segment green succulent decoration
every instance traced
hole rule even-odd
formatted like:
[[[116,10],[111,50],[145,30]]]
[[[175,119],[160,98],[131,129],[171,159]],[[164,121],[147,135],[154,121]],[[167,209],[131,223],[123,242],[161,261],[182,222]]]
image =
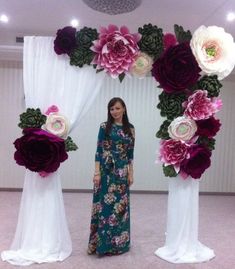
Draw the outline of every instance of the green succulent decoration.
[[[163,31],[162,29],[149,23],[150,24],[145,24],[142,28],[138,28],[138,31],[142,36],[141,40],[138,43],[138,45],[141,51],[144,52],[150,56],[153,57],[154,60],[158,58],[160,58],[159,57],[163,51],[164,46],[163,45]]]
[[[161,116],[166,117],[167,117],[168,120],[172,120],[183,114],[183,109],[182,104],[186,99],[186,97],[184,93],[180,94],[169,94],[163,91],[159,96],[159,101],[160,101],[157,106],[158,109],[160,109],[160,112]]]
[[[69,135],[65,141],[65,149],[67,152],[70,151],[76,151],[78,148],[79,147],[75,144],[70,136]]]
[[[165,120],[160,127],[158,132],[156,133],[156,137],[162,139],[166,140],[169,139],[170,139],[169,133],[168,132],[168,128],[171,122],[172,121],[166,120]]]
[[[41,128],[41,127],[46,121],[46,116],[42,114],[39,108],[35,109],[31,108],[28,108],[25,113],[20,114],[20,122],[18,125],[19,127],[23,129],[26,128]]]
[[[208,94],[208,97],[218,97],[220,92],[220,88],[222,88],[222,85],[218,79],[217,75],[208,76],[206,75],[199,80],[197,84],[198,84],[198,88],[203,90],[207,90]]]
[[[98,33],[96,29],[88,28],[89,27],[85,27],[76,33],[76,42],[77,46],[76,47],[70,54],[70,64],[73,65],[80,67],[83,67],[84,64],[90,65],[94,56],[94,52],[90,50],[91,45],[92,47],[92,42],[97,39],[98,39]]]

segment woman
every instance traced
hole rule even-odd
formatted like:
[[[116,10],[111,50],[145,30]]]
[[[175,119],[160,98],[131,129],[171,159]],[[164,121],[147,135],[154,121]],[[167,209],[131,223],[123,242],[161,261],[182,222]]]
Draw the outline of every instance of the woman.
[[[110,100],[108,104],[108,113],[107,122],[102,123],[99,130],[97,148],[95,159],[94,188],[92,214],[91,220],[90,235],[88,247],[88,254],[92,254],[105,255],[120,254],[129,250],[130,240],[130,220],[129,197],[129,187],[133,182],[133,161],[134,139],[134,126],[129,123],[125,102],[120,98],[116,97]]]

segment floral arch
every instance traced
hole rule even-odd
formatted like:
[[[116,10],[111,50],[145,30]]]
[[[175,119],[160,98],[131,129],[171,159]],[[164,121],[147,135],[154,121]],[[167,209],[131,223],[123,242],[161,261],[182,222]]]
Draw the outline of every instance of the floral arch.
[[[57,55],[67,54],[70,64],[81,68],[85,65],[92,65],[95,72],[105,72],[113,78],[117,78],[122,82],[126,75],[143,78],[150,73],[157,83],[157,87],[162,89],[157,106],[164,120],[156,134],[160,141],[160,150],[158,158],[162,165],[165,176],[172,177],[179,175],[184,179],[191,177],[196,179],[200,178],[205,171],[210,166],[212,151],[215,146],[215,136],[220,129],[221,123],[214,115],[222,108],[222,101],[219,96],[222,86],[221,81],[232,72],[235,64],[235,56],[230,52],[235,50],[235,44],[232,36],[224,31],[224,29],[216,26],[200,26],[192,35],[189,30],[185,31],[182,26],[174,25],[174,33],[164,33],[162,29],[151,24],[147,24],[138,29],[137,33],[132,34],[126,26],[119,27],[112,25],[100,28],[99,32],[95,29],[85,27],[77,31],[75,28],[68,26],[58,30],[54,43],[54,50]],[[43,116],[40,111],[29,111],[21,117],[28,117],[35,122],[35,118],[43,120],[36,127],[50,126],[44,123],[54,116]],[[76,150],[76,146],[70,137],[63,136],[66,150]],[[55,115],[54,126],[45,129],[50,133],[58,135],[58,130],[52,130],[58,127],[58,117],[56,112],[52,111]],[[25,165],[22,161],[18,142],[15,143],[17,150],[15,157],[18,164]],[[60,117],[60,125],[62,129],[67,128],[64,120]],[[21,123],[19,127],[35,127],[29,123],[25,125]],[[68,157],[64,154],[56,167]],[[42,169],[37,168],[35,171],[41,173]]]

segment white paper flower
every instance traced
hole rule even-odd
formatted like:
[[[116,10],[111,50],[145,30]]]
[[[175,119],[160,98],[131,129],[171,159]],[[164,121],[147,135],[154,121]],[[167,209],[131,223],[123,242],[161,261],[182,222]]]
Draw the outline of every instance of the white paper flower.
[[[150,72],[152,68],[153,60],[152,58],[145,53],[140,53],[137,57],[130,70],[131,73],[136,76],[140,78],[144,78],[148,72]]]
[[[192,119],[183,116],[177,118],[172,121],[168,128],[168,132],[170,137],[175,140],[187,141],[191,139],[195,134],[197,130],[197,126],[196,122]]]
[[[69,125],[67,119],[63,116],[57,113],[50,113],[47,117],[46,124],[45,122],[44,129],[53,134],[62,138],[64,138],[67,136],[69,128]]]
[[[223,28],[215,26],[206,27],[202,25],[195,31],[190,42],[191,49],[200,67],[206,74],[213,75],[217,75],[219,80],[221,80],[230,74],[233,69],[235,65],[235,44],[232,35],[225,32]]]

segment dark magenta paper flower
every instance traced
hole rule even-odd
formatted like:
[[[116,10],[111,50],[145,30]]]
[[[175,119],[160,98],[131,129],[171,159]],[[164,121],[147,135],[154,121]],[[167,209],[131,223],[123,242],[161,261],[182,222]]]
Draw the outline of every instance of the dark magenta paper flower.
[[[167,49],[162,56],[155,61],[153,65],[152,74],[159,83],[163,90],[169,93],[177,93],[182,91],[196,83],[200,76],[199,74],[201,70],[198,65],[193,55],[190,47],[188,43],[182,43],[172,47],[172,46]]]
[[[210,138],[214,137],[220,129],[221,124],[219,120],[220,119],[215,119],[214,117],[210,117],[209,119],[204,120],[200,120],[196,122],[197,124],[198,129],[197,130],[196,135],[203,136]]]
[[[16,150],[14,157],[18,165],[24,166],[28,169],[35,172],[41,172],[41,171],[49,173],[54,172],[59,168],[61,162],[65,161],[68,157],[68,156],[65,150],[65,145],[64,140],[56,136],[41,129],[35,128],[28,128],[23,131],[24,135],[20,138],[16,139],[14,143]]]
[[[201,145],[195,145],[190,147],[188,151],[189,157],[190,158],[184,159],[180,165],[180,172],[184,174],[188,175],[195,179],[197,179],[201,177],[201,176],[208,167],[210,167],[211,162],[210,157],[211,157],[211,153],[208,149]],[[182,178],[186,178],[185,176]]]
[[[54,49],[57,55],[65,54],[70,54],[72,51],[76,46],[76,38],[75,36],[76,32],[76,28],[69,26],[62,28],[57,31],[57,35],[55,40],[54,41]]]

